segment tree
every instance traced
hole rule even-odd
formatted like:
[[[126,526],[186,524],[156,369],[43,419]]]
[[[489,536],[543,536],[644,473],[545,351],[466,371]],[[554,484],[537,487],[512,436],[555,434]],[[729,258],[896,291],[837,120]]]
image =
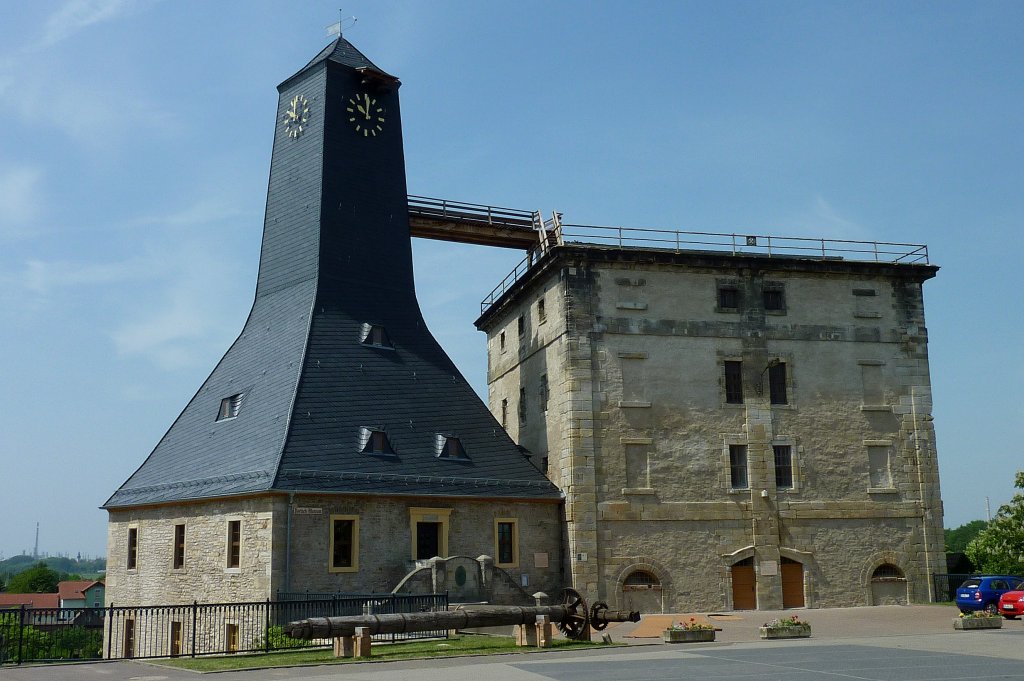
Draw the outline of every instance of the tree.
[[[7,587],[8,593],[57,593],[58,583],[61,579],[60,574],[47,566],[44,562],[39,562],[31,568],[11,577]]]
[[[965,552],[968,543],[976,537],[988,524],[982,520],[973,520],[954,529],[945,529],[945,550],[949,553]]]
[[[967,555],[979,570],[990,573],[1003,574],[1024,574],[1024,493],[1016,493],[1009,503],[1000,507],[992,521],[966,548]],[[1024,491],[1024,471],[1017,471],[1015,479],[1015,487]]]

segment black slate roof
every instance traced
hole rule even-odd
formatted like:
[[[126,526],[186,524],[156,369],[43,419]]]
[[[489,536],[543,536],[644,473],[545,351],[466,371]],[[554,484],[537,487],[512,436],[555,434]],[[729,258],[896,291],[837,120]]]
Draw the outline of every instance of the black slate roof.
[[[283,89],[296,79],[326,61],[330,61],[355,69],[368,68],[385,75],[388,75],[378,67],[349,42],[341,36],[327,46],[315,57],[301,69],[282,83],[278,89]]]
[[[240,335],[143,464],[105,503],[106,509],[275,491],[557,500],[559,490],[526,459],[470,387],[426,327],[415,299],[397,89],[378,79],[374,96],[389,114],[377,140],[354,134],[348,113],[329,104],[365,93],[365,80],[357,68],[377,68],[346,41],[338,39],[281,87],[278,121],[295,95],[307,96],[314,109],[302,137],[289,137],[279,124],[275,137],[256,300]],[[382,455],[362,452],[367,429],[385,431],[394,454]],[[438,456],[438,435],[460,438],[465,459]],[[379,347],[363,342],[368,324],[384,328],[391,346]],[[219,419],[222,401],[241,394],[237,415]]]

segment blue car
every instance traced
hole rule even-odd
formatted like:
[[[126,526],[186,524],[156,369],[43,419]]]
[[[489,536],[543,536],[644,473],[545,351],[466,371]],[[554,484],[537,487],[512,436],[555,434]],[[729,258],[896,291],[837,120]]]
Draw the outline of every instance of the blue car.
[[[956,597],[956,605],[962,613],[984,610],[993,615],[998,614],[998,603],[1001,595],[1007,591],[1018,590],[1024,582],[1020,577],[1009,575],[988,575],[969,578],[958,587]]]

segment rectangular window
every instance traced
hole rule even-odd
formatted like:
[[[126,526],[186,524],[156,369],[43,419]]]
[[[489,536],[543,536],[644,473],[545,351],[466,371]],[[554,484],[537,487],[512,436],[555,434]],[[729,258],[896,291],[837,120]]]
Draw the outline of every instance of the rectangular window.
[[[788,404],[787,387],[786,383],[787,379],[786,364],[783,362],[779,362],[773,365],[769,365],[768,371],[770,400],[771,404]]]
[[[866,405],[885,405],[882,365],[878,364],[861,364],[861,372],[863,392],[863,403]]]
[[[763,288],[763,297],[764,309],[767,311],[785,311],[785,300],[783,288],[776,286]]]
[[[546,374],[542,374],[540,378],[540,388],[539,393],[541,406],[542,410],[546,412],[548,408],[548,402],[549,392],[548,379]]]
[[[240,530],[241,520],[233,520],[228,521],[227,534],[227,555],[226,568],[240,568],[240,551],[241,535]]]
[[[358,554],[359,520],[358,516],[350,515],[331,515],[330,555],[330,572],[358,572]]]
[[[540,297],[537,304],[538,318],[539,323],[544,323],[546,320],[546,316],[545,299]]]
[[[749,489],[748,474],[747,449],[747,445],[729,445],[730,475],[730,488],[736,490],[745,489]]]
[[[726,402],[730,404],[742,404],[744,400],[743,395],[742,372],[742,362],[738,361],[725,361],[724,364],[726,397]]]
[[[448,531],[451,508],[431,508],[411,507],[409,511],[410,515],[410,527],[412,558],[417,561],[437,557],[448,557]]]
[[[793,479],[792,447],[789,445],[773,445],[774,458],[775,464],[775,477],[777,489],[793,489]]]
[[[225,626],[225,652],[230,653],[236,653],[239,649],[239,629],[238,624],[228,623]]]
[[[169,653],[171,657],[177,657],[181,655],[182,641],[182,623],[179,621],[172,621],[170,627],[170,648]]]
[[[185,557],[185,524],[176,524],[174,527],[174,535],[173,552],[172,569],[183,569]]]
[[[520,315],[517,321],[517,331],[519,336],[522,337],[525,333],[525,321],[524,316]]]
[[[505,352],[506,348],[506,336],[504,331],[501,331],[499,337],[499,344],[500,352]]]
[[[514,519],[500,518],[495,520],[496,565],[500,567],[518,567],[518,521]]]
[[[133,527],[128,528],[126,568],[129,570],[135,570],[137,567],[138,545],[138,528]]]
[[[740,291],[736,286],[725,285],[727,286],[718,286],[717,295],[718,308],[721,310],[735,310],[739,309]]]
[[[527,416],[526,389],[525,387],[521,387],[519,393],[518,415],[521,423],[525,423]]]
[[[502,399],[501,406],[501,424],[503,428],[507,428],[508,424],[508,399]]]
[[[869,484],[871,488],[888,489],[892,488],[891,470],[890,461],[890,447],[886,446],[868,446],[869,468],[869,473],[870,477]]]

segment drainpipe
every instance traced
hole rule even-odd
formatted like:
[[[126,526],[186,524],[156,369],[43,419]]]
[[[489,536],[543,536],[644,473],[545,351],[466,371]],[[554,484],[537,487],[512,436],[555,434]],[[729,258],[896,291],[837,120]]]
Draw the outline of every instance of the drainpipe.
[[[922,535],[924,546],[925,569],[929,602],[934,602],[934,591],[931,571],[927,505],[925,499],[923,472],[921,468],[921,454],[916,403],[915,386],[911,386],[911,401],[915,457],[919,486],[919,491],[922,507]]]
[[[289,493],[288,506],[286,517],[286,545],[285,568],[285,591],[290,593],[291,589],[290,573],[291,553],[291,538],[292,516],[294,500],[294,493]]]

